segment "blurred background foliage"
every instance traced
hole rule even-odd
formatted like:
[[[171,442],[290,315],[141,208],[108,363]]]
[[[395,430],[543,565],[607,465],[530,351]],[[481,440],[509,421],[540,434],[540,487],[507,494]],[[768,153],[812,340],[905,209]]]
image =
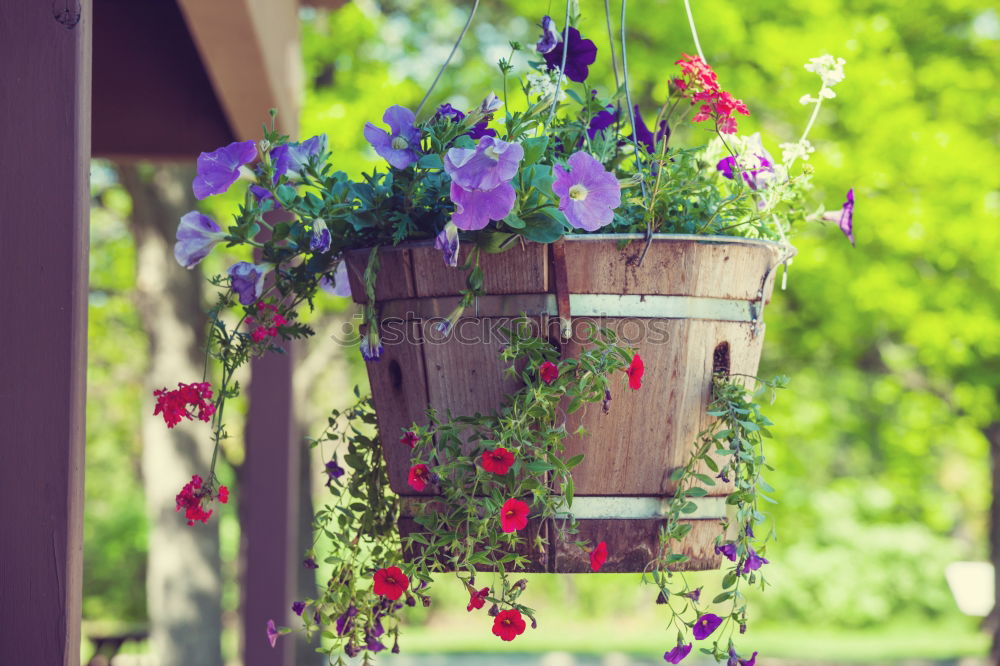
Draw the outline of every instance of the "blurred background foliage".
[[[769,476],[781,502],[772,509],[780,540],[769,549],[771,589],[756,601],[760,631],[861,631],[889,636],[900,627],[911,627],[896,656],[909,656],[916,636],[950,636],[944,653],[981,652],[986,641],[976,635],[976,621],[959,615],[943,577],[946,563],[988,556],[989,456],[985,430],[1000,419],[1000,250],[997,68],[1000,61],[1000,17],[990,0],[761,0],[695,0],[693,6],[704,50],[725,88],[746,101],[753,115],[740,121],[741,133],[762,132],[767,149],[798,138],[809,112],[797,99],[816,90],[818,79],[801,67],[810,58],[826,53],[845,58],[847,78],[824,108],[813,131],[816,201],[836,209],[854,186],[856,249],[831,225],[804,222],[794,240],[800,252],[770,307],[762,375],[788,374],[793,382],[768,413],[777,424],[770,456],[777,469]],[[138,470],[138,413],[153,403],[136,393],[144,342],[130,297],[134,257],[127,227],[119,220],[129,206],[106,166],[95,165],[95,212],[92,226],[85,614],[89,620],[143,621],[144,519]],[[392,103],[415,108],[465,20],[467,7],[442,0],[361,1],[331,12],[302,10],[303,46],[307,83],[301,137],[327,132],[337,166],[354,175],[380,164],[360,133]],[[467,109],[503,86],[495,60],[510,53],[509,41],[534,44],[541,11],[562,17],[562,3],[486,1],[450,70],[429,100]],[[649,115],[662,99],[679,53],[694,51],[681,2],[658,0],[632,4],[628,21],[630,73],[636,100]],[[564,618],[651,617],[649,599],[617,576],[540,580],[532,589],[552,616],[571,606]],[[581,0],[580,31],[599,45],[591,82],[607,90],[612,83],[602,2]],[[350,349],[309,406],[313,420],[334,402],[344,404],[361,368]],[[461,589],[451,605],[445,600],[413,619],[428,626],[414,634],[415,646],[441,646],[438,616],[465,623]],[[693,146],[708,141],[701,129],[677,130],[671,144]],[[222,513],[224,542],[236,539],[233,516]],[[511,89],[508,106],[523,106],[523,95]],[[492,635],[480,628],[481,644],[493,646]]]

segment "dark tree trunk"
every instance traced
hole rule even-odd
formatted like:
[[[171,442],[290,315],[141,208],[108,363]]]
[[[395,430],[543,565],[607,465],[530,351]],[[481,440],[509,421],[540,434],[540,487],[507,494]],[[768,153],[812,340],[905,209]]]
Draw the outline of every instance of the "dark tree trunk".
[[[177,265],[172,252],[176,227],[180,216],[196,207],[189,187],[194,171],[188,166],[120,166],[120,180],[132,197],[131,226],[135,237],[137,262],[136,293],[141,320],[149,338],[148,362],[144,389],[151,407],[144,413],[142,425],[142,466],[150,526],[147,588],[152,647],[160,666],[221,666],[221,581],[218,518],[189,527],[175,508],[175,496],[193,474],[204,475],[209,468],[212,445],[206,423],[184,423],[169,431],[161,417],[152,415],[152,390],[165,387],[175,388],[177,382],[200,382],[203,370],[203,350],[206,321],[202,306],[202,271],[187,270]]]

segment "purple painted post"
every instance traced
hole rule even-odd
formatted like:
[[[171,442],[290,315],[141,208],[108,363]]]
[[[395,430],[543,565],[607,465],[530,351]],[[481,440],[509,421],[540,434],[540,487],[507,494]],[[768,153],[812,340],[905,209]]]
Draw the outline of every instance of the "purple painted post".
[[[4,3],[0,31],[0,118],[0,143],[7,158],[0,160],[3,221],[0,225],[0,284],[4,284],[4,351],[0,358],[0,440],[4,459],[0,467],[0,601],[0,664],[78,665],[80,661],[83,483],[87,317],[91,50],[91,2],[16,0]]]

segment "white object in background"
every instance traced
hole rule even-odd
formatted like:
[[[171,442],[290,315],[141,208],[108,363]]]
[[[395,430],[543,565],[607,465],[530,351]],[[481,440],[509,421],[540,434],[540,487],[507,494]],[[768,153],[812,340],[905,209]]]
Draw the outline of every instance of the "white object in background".
[[[946,567],[945,575],[952,593],[961,612],[967,615],[984,617],[988,615],[993,608],[995,600],[994,575],[994,569],[992,564],[987,562],[954,562]]]

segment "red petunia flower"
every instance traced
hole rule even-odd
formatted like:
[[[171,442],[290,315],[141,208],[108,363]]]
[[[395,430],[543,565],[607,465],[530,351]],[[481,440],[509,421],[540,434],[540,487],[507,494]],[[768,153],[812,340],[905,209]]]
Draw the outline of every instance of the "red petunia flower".
[[[507,500],[502,506],[500,514],[502,531],[506,533],[514,532],[524,528],[527,524],[528,520],[529,508],[528,504],[520,500],[512,498]]]
[[[492,633],[505,641],[511,641],[525,631],[526,624],[518,610],[514,609],[500,611],[495,618]]]
[[[154,395],[157,399],[154,416],[162,413],[165,422],[168,428],[173,428],[183,419],[193,420],[196,416],[201,421],[209,422],[215,411],[215,405],[210,402],[213,394],[208,382],[190,384],[178,383],[178,389],[168,391],[166,388],[154,391]],[[188,407],[197,408],[197,412]]]
[[[470,587],[470,600],[467,607],[467,611],[470,612],[475,609],[480,609],[484,607],[489,590],[489,587],[485,587],[477,591],[473,588]]]
[[[419,439],[417,435],[412,431],[406,431],[400,440],[401,443],[412,449],[415,446]]]
[[[593,572],[598,572],[606,561],[607,559],[607,547],[606,542],[602,541],[590,552],[590,563]]]
[[[547,384],[552,384],[559,376],[559,371],[557,366],[553,362],[547,361],[542,363],[539,369],[539,377]]]
[[[637,352],[633,358],[629,367],[626,371],[629,379],[629,385],[631,389],[636,390],[640,389],[642,385],[642,379],[644,372],[644,364],[639,354]]]
[[[416,491],[423,491],[427,486],[429,478],[429,468],[424,464],[418,464],[410,467],[408,478],[408,484]]]
[[[482,466],[488,472],[500,475],[506,474],[515,461],[515,456],[502,446],[492,450],[486,451],[482,454]]]
[[[376,595],[383,596],[392,601],[398,600],[409,587],[409,580],[399,567],[392,566],[387,568],[383,568],[377,571],[374,575],[374,586],[373,590]]]

